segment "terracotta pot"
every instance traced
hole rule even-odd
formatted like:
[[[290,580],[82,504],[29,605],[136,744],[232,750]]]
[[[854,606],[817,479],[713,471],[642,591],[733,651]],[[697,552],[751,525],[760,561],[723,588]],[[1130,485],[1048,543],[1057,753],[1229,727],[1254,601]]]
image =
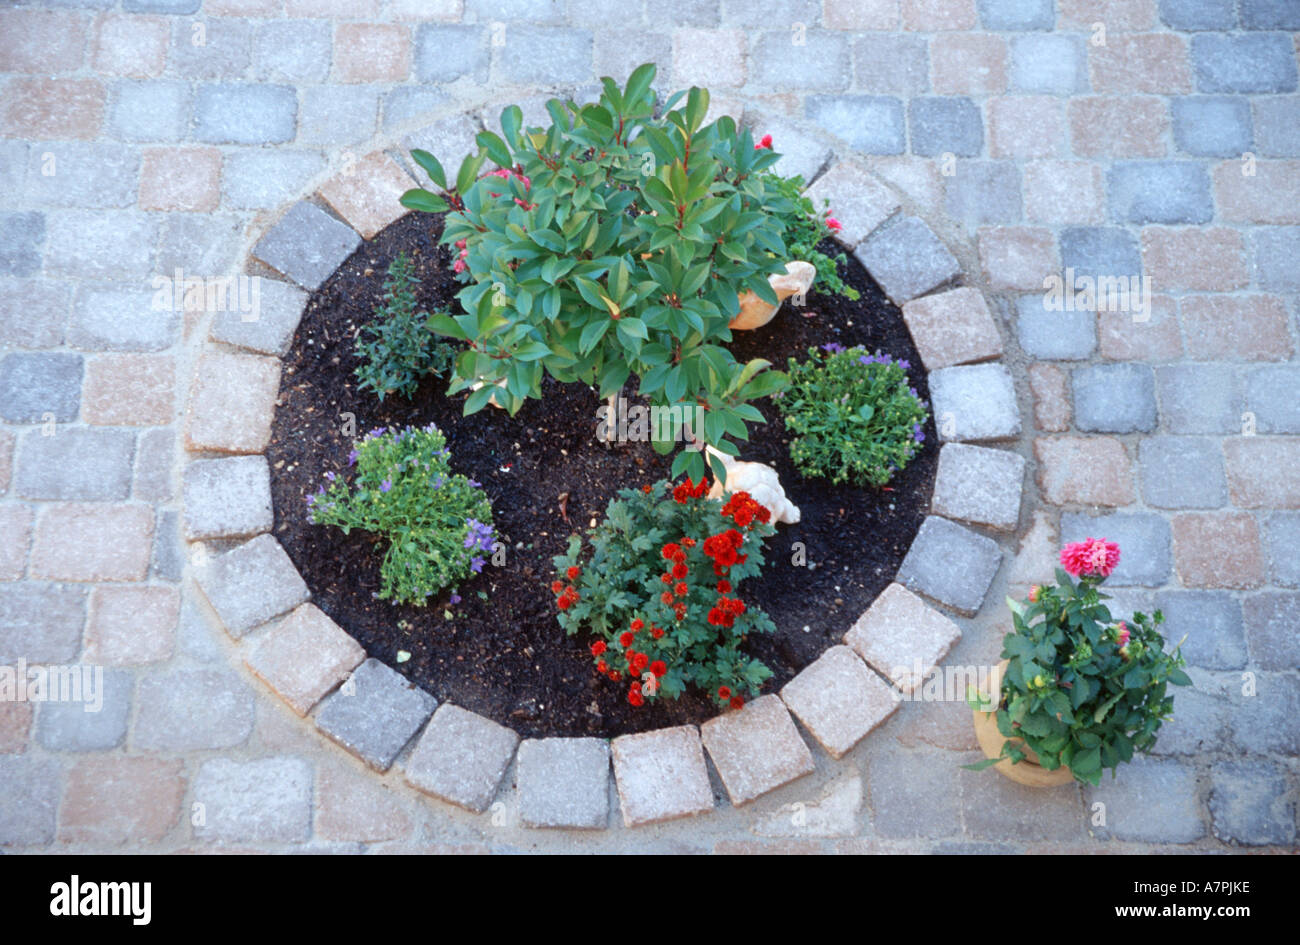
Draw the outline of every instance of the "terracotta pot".
[[[786,263],[786,273],[769,275],[769,283],[780,301],[774,306],[748,290],[739,295],[740,311],[729,323],[730,328],[738,330],[752,330],[767,324],[775,315],[784,299],[799,293],[806,293],[815,279],[817,269],[811,264],[800,260]]]
[[[983,712],[976,710],[973,714],[974,727],[977,740],[985,756],[990,759],[1000,757],[1005,741],[1011,740],[1027,757],[1017,764],[1006,758],[993,766],[1000,773],[1012,781],[1031,787],[1040,788],[1055,787],[1072,782],[1074,778],[1068,767],[1063,766],[1054,770],[1043,769],[1038,763],[1036,755],[1020,739],[1008,739],[998,730],[995,712]],[[996,667],[989,680],[989,688],[982,693],[988,698],[996,699],[1000,693],[1000,681],[1010,661],[1003,660]]]

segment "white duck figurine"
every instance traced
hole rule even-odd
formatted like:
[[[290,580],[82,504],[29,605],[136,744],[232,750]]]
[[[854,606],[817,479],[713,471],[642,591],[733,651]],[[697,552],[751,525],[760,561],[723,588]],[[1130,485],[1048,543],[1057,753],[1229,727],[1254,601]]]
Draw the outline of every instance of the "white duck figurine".
[[[754,500],[767,508],[771,514],[774,522],[793,524],[800,522],[800,510],[787,498],[776,471],[768,465],[756,462],[741,461],[722,453],[711,446],[706,446],[707,454],[721,461],[726,471],[725,487],[715,479],[709,494],[709,498],[719,498],[723,495],[741,491],[747,492]]]

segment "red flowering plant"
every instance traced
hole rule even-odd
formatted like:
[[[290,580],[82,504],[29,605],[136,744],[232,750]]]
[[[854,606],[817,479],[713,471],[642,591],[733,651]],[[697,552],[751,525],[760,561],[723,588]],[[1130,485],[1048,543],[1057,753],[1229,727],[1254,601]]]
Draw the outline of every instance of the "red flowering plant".
[[[748,634],[774,632],[774,624],[763,611],[744,602],[739,589],[742,581],[760,574],[763,563],[762,540],[774,533],[769,511],[742,491],[723,500],[707,498],[705,480],[675,485],[663,480],[640,489],[622,490],[608,506],[604,520],[586,536],[571,536],[567,554],[556,557],[557,577],[552,585],[560,623],[570,636],[586,629],[595,637],[589,648],[596,670],[613,682],[627,686],[627,700],[636,707],[658,697],[677,698],[688,685],[698,686],[722,707],[740,707],[772,675],[769,667],[741,651]]]
[[[1152,748],[1161,724],[1170,719],[1174,703],[1168,685],[1191,685],[1178,645],[1169,653],[1158,629],[1164,618],[1158,609],[1151,616],[1138,612],[1128,620],[1116,620],[1104,602],[1110,598],[1098,589],[1118,564],[1121,550],[1113,541],[1091,537],[1064,547],[1055,585],[1033,586],[1026,601],[1009,600],[1014,629],[1004,637],[1001,656],[1009,662],[1001,680],[999,703],[972,692],[969,701],[976,711],[995,712],[998,732],[1006,738],[999,756],[967,767],[978,770],[1006,759],[1020,764],[1032,750],[1043,769],[1068,767],[1076,780],[1097,784],[1105,767],[1113,769]]]

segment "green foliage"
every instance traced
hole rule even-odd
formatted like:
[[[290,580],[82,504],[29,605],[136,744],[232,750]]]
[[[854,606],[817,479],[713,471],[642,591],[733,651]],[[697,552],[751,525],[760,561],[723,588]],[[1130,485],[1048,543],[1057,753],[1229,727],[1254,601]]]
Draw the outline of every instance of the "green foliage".
[[[481,569],[493,551],[492,508],[479,483],[451,471],[443,434],[432,424],[427,427],[388,431],[385,427],[370,432],[354,449],[348,463],[356,468],[351,484],[330,472],[317,493],[307,496],[310,520],[315,524],[338,526],[346,534],[356,527],[387,540],[388,546],[381,567],[382,585],[377,597],[420,606],[445,587],[456,587]]]
[[[869,355],[863,347],[846,348],[831,342],[820,349],[810,349],[807,361],[789,360],[790,387],[776,398],[787,427],[795,436],[790,445],[790,457],[803,475],[878,487],[884,485],[916,455],[925,437],[923,428],[929,413],[906,377],[910,364],[882,354]]]
[[[1065,571],[1057,569],[1057,586],[1038,588],[1025,603],[1007,599],[1013,614],[1013,631],[1004,637],[1002,657],[1009,660],[996,711],[997,730],[1007,738],[1000,757],[968,767],[979,769],[1006,758],[1018,763],[1026,757],[1024,747],[1035,752],[1040,766],[1051,771],[1067,765],[1076,780],[1097,785],[1103,770],[1131,760],[1136,752],[1150,752],[1162,722],[1170,720],[1174,702],[1167,685],[1190,685],[1178,647],[1170,654],[1158,629],[1163,614],[1135,613],[1131,621],[1115,622],[1103,601],[1110,599],[1097,590],[1102,578],[1083,576],[1076,585]],[[972,708],[989,710],[974,697]]]
[[[837,294],[854,301],[860,299],[860,293],[844,282],[840,276],[840,268],[847,265],[847,255],[841,252],[831,257],[816,248],[820,243],[837,232],[840,227],[828,210],[819,214],[813,201],[803,193],[804,183],[801,176],[786,178],[769,172],[770,184],[791,204],[791,209],[779,214],[784,225],[784,233],[789,259],[807,261],[815,266],[817,273],[816,285],[824,292]]]
[[[746,634],[775,632],[773,623],[763,611],[739,602],[739,586],[744,579],[759,576],[763,565],[762,540],[774,533],[767,511],[743,493],[732,494],[727,503],[703,497],[704,481],[692,488],[689,480],[675,488],[663,480],[639,490],[623,490],[608,506],[604,520],[583,539],[572,535],[567,554],[554,558],[559,579],[551,586],[557,597],[558,620],[570,636],[585,628],[597,638],[591,651],[598,670],[615,681],[628,680],[631,703],[661,695],[676,699],[688,684],[696,685],[723,706],[741,704],[745,695],[756,695],[771,672],[764,664],[739,651]],[[644,655],[639,671],[636,656]]]
[[[453,182],[429,152],[411,152],[439,192],[417,188],[403,195],[404,206],[432,212],[448,209],[441,241],[457,248],[462,315],[434,315],[431,325],[440,334],[472,344],[456,361],[451,393],[484,384],[468,396],[464,410],[475,413],[495,397],[513,414],[527,397],[539,397],[543,376],[597,385],[602,398],[617,392],[635,374],[641,394],[657,405],[707,405],[707,429],[695,432],[730,456],[739,451],[726,437],[747,438],[747,424],[763,419],[749,401],[780,390],[785,377],[759,358],[741,368],[727,348],[730,320],[739,310],[738,293],[748,289],[776,303],[767,275],[783,271],[788,252],[782,238],[782,217],[795,211],[767,172],[780,155],[755,144],[728,116],[705,125],[709,93],[698,88],[671,96],[659,114],[651,87],[656,67],[647,63],[634,71],[624,89],[605,77],[599,102],[581,106],[556,99],[547,102],[550,126],[524,128],[521,109],[510,105],[500,116],[501,133],[479,133],[480,152],[464,160]],[[682,450],[674,460],[672,475],[705,476],[705,452]],[[485,161],[498,168],[484,175]]]
[[[388,269],[383,289],[383,301],[375,310],[372,321],[361,328],[356,345],[356,353],[361,363],[354,372],[360,381],[359,389],[373,391],[381,401],[390,393],[396,392],[408,398],[414,394],[422,377],[429,373],[441,374],[450,368],[456,353],[453,344],[439,341],[430,326],[428,313],[416,311],[415,283],[411,260],[403,253],[398,255]]]

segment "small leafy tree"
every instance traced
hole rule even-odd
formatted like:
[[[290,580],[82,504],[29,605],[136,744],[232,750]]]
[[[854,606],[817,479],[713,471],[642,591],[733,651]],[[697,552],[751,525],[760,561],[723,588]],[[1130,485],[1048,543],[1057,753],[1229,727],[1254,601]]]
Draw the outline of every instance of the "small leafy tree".
[[[411,189],[401,200],[410,209],[447,213],[441,240],[457,250],[462,314],[434,316],[433,330],[470,344],[456,362],[450,393],[477,387],[465,401],[466,414],[482,409],[494,397],[513,413],[527,397],[539,397],[543,376],[598,386],[601,397],[613,395],[635,374],[640,393],[656,404],[705,408],[704,430],[691,432],[732,456],[739,451],[726,437],[748,438],[747,424],[763,420],[750,401],[781,389],[786,378],[760,358],[740,366],[726,347],[741,291],[750,290],[774,304],[777,300],[766,278],[785,269],[782,215],[796,209],[766,173],[780,155],[760,147],[727,116],[705,125],[709,95],[699,87],[670,97],[661,113],[655,112],[654,65],[636,68],[623,89],[606,77],[598,103],[548,102],[549,128],[524,128],[521,109],[512,105],[501,112],[501,133],[480,132],[478,153],[465,159],[451,183],[435,156],[418,149],[411,154],[439,190]],[[671,473],[705,476],[705,452],[680,451]],[[661,453],[671,452],[672,442],[656,442]],[[497,168],[482,174],[485,160]]]
[[[415,287],[417,281],[410,258],[404,253],[398,255],[388,269],[383,288],[383,301],[375,310],[372,321],[362,326],[357,338],[356,353],[361,362],[355,373],[360,382],[359,389],[373,391],[381,402],[391,392],[409,398],[414,394],[422,377],[429,373],[441,374],[450,368],[456,352],[453,344],[439,341],[429,325],[429,314],[417,310]]]

